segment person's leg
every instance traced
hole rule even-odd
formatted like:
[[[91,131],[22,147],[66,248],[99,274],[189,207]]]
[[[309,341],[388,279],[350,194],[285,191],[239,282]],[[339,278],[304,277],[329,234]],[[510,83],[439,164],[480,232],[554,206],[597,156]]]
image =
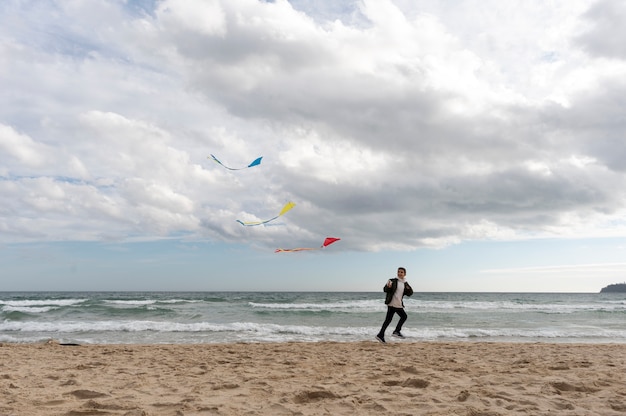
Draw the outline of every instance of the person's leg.
[[[400,319],[398,323],[394,332],[398,334],[401,330],[403,325],[407,319],[407,315],[403,308],[397,308],[396,311],[400,317]]]
[[[396,309],[388,306],[386,317],[384,321],[380,331],[377,336],[383,339],[384,339],[384,335],[387,328],[391,322]]]

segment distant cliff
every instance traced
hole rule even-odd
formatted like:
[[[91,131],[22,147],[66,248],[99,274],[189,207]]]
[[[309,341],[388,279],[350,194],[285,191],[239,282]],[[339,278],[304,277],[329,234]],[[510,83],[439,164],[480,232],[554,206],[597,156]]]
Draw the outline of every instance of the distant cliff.
[[[601,289],[600,293],[626,293],[626,283],[620,283],[616,284],[611,284]]]

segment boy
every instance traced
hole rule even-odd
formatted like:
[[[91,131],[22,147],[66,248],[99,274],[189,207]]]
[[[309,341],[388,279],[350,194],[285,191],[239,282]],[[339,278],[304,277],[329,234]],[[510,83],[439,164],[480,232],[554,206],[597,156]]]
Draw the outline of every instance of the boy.
[[[413,290],[406,280],[406,269],[403,267],[399,267],[397,271],[397,278],[390,279],[384,287],[383,289],[386,294],[385,304],[388,306],[386,317],[379,333],[377,334],[376,338],[380,343],[385,343],[385,331],[392,320],[395,313],[399,314],[400,319],[392,335],[399,338],[405,338],[401,333],[402,326],[407,319],[407,315],[404,309],[403,301],[403,296],[412,296]]]

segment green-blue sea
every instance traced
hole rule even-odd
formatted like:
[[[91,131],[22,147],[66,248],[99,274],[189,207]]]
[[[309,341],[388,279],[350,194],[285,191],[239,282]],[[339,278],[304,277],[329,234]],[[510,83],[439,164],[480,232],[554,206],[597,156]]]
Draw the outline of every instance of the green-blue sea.
[[[54,340],[64,343],[97,344],[136,344],[187,343],[360,341],[373,340],[383,321],[386,309],[383,293],[343,292],[315,293],[309,292],[16,292],[0,292],[0,343],[28,343]],[[518,293],[415,293],[413,297],[405,299],[405,307],[409,316],[403,330],[407,340],[388,339],[392,342],[423,341],[456,341],[626,343],[626,294]],[[389,330],[395,326],[396,317]]]

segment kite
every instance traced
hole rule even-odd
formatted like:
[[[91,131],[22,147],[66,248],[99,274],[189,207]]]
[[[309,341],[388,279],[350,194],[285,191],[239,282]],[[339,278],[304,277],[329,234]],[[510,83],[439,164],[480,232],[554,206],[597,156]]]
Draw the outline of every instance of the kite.
[[[296,204],[292,202],[288,202],[282,209],[278,215],[270,219],[264,221],[252,222],[244,222],[240,220],[235,220],[238,222],[242,225],[245,226],[255,226],[265,224],[278,218],[286,213],[293,208]]]
[[[335,242],[340,240],[340,238],[327,237],[324,241],[321,247],[317,248],[302,248],[284,249],[280,249],[280,248],[275,250],[275,253],[282,252],[295,252],[302,251],[319,250],[324,248]]]
[[[259,157],[249,164],[248,166],[240,168],[233,168],[226,166],[212,154],[209,156],[217,163],[229,170],[240,170],[245,169],[259,165],[260,165],[262,157]]]

